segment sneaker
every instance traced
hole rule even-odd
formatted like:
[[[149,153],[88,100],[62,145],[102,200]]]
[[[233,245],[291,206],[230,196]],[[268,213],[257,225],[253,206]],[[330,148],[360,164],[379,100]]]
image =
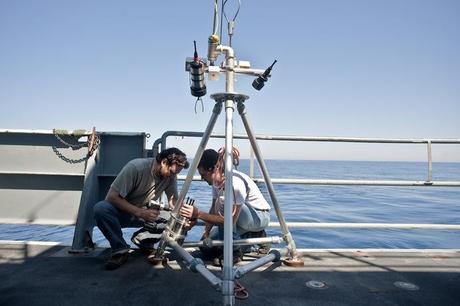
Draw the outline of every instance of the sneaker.
[[[233,265],[243,260],[243,252],[239,249],[233,251]],[[219,255],[221,256],[215,257],[212,261],[212,265],[218,267],[222,267],[223,265],[223,255]]]
[[[212,265],[216,267],[222,267],[222,258],[220,257],[215,257],[212,261]]]
[[[264,255],[268,254],[271,248],[271,244],[269,243],[264,244],[260,245],[258,249],[257,250],[258,253]]]
[[[124,252],[124,253],[115,254],[111,256],[111,257],[105,264],[105,269],[108,270],[113,270],[118,269],[122,265],[127,262],[129,254],[128,252]]]
[[[256,245],[258,246],[257,252],[260,254],[268,254],[268,253],[271,248],[271,243],[262,243],[264,244],[260,244]],[[253,237],[256,238],[263,238],[267,237],[266,231],[264,230],[257,232],[254,233]]]
[[[248,252],[252,252],[250,251],[252,250],[260,254],[268,254],[268,253],[271,248],[271,243],[262,243],[264,244],[259,244],[255,245],[254,244],[252,248],[247,248]],[[253,232],[248,232],[240,236],[243,238],[263,238],[267,237],[266,230],[261,230],[263,231]]]
[[[235,264],[243,260],[243,253],[241,249],[238,249],[233,251],[233,264]]]

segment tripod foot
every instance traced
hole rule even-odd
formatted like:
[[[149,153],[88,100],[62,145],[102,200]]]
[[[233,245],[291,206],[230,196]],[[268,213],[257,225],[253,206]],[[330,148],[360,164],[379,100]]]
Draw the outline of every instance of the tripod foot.
[[[304,262],[302,258],[296,257],[293,257],[285,259],[284,258],[283,262],[286,266],[295,267],[302,267],[304,266]]]

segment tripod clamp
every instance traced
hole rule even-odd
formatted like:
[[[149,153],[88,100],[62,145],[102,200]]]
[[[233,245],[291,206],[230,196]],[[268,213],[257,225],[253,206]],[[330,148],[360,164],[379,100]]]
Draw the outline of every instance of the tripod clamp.
[[[231,100],[237,103],[241,102],[245,102],[245,100],[249,99],[249,96],[243,94],[235,93],[214,93],[209,97],[217,102],[215,103],[224,102],[228,100]]]

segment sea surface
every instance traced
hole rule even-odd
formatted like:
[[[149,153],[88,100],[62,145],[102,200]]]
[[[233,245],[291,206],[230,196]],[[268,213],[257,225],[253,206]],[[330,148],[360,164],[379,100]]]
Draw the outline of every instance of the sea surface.
[[[402,223],[415,224],[453,224],[460,225],[460,187],[400,187],[366,186],[331,186],[275,184],[275,190],[286,222]],[[291,229],[298,248],[453,248],[460,249],[460,231],[436,230],[405,230],[383,229],[376,230],[358,229]],[[426,162],[380,162],[358,161],[315,161],[267,160],[266,165],[272,178],[335,179],[390,180],[426,180],[428,171]],[[0,240],[53,241],[60,242],[66,245],[71,245],[73,236],[74,227],[26,225],[13,225],[1,224],[0,229]],[[433,181],[460,181],[460,163],[433,163]],[[211,202],[211,189],[205,182],[193,182],[188,195],[196,200],[196,205],[203,210],[208,210]],[[197,241],[201,235],[203,227],[196,227],[188,234],[187,241]],[[100,247],[109,245],[96,227],[93,239]],[[243,160],[238,170],[248,173],[249,161]],[[125,229],[124,232],[127,242],[134,229]],[[280,235],[280,230],[270,228],[268,235]],[[261,184],[261,189],[266,198],[270,201],[265,185]],[[274,210],[270,221],[277,221]],[[261,177],[257,167],[255,177]]]

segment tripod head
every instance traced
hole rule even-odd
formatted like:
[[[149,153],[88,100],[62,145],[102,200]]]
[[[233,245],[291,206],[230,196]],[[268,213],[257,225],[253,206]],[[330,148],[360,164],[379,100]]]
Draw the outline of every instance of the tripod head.
[[[225,92],[230,93],[234,92],[235,75],[239,74],[255,76],[256,78],[252,83],[253,88],[259,91],[263,88],[269,77],[272,69],[277,60],[275,60],[266,70],[258,69],[252,69],[249,61],[237,60],[231,42],[235,25],[235,20],[238,14],[240,5],[238,0],[238,8],[232,20],[228,19],[225,14],[224,8],[226,1],[222,3],[222,14],[227,19],[228,25],[229,45],[224,45],[218,34],[218,19],[217,0],[215,3],[213,29],[211,34],[208,38],[208,46],[207,59],[199,59],[195,44],[194,56],[186,58],[186,71],[190,71],[191,91],[191,95],[199,99],[207,93],[205,81],[205,74],[207,73],[209,82],[218,80],[221,73],[225,74],[226,82]],[[221,64],[216,63],[220,55],[224,55],[225,59]],[[222,23],[221,25],[221,36],[222,34]]]

